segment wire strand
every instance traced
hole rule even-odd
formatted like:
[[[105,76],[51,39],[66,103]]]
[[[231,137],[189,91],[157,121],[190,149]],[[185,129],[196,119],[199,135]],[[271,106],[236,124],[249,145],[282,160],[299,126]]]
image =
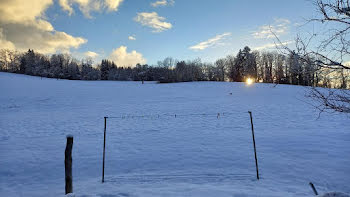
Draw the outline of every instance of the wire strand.
[[[182,114],[175,114],[177,113],[172,114],[168,113],[160,114],[155,114],[137,115],[129,114],[125,115],[115,116],[107,116],[104,118],[113,119],[124,119],[143,118],[154,118],[171,117],[175,117],[173,118],[182,117],[201,116],[207,116],[205,117],[211,116],[219,118],[221,117],[228,116],[236,115],[240,113],[248,113],[248,111],[246,112],[235,112],[237,113],[227,112],[209,113],[200,113]]]

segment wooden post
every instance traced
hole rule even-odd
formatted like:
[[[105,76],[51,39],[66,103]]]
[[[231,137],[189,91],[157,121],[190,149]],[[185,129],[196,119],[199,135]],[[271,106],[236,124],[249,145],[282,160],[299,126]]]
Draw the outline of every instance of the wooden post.
[[[107,118],[109,117],[104,117],[104,138],[103,153],[103,159],[102,174],[102,183],[104,183],[104,177],[105,161],[105,154],[106,138],[106,134]]]
[[[311,187],[313,191],[316,196],[318,195],[318,193],[315,187],[311,181],[309,184]]]
[[[72,178],[72,154],[73,140],[73,136],[67,136],[67,140],[65,152],[65,194],[72,193],[73,193]]]
[[[258,163],[256,149],[255,139],[254,130],[253,120],[252,116],[252,112],[250,111],[247,112],[250,114],[251,125],[252,133],[253,142],[254,150],[255,159],[256,171],[257,178],[259,181],[259,176]]]

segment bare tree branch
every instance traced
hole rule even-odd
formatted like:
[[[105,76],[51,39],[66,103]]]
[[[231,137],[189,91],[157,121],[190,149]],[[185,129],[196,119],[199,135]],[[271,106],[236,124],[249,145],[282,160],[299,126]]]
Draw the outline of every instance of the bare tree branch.
[[[334,28],[327,31],[329,35],[328,38],[324,38],[325,34],[321,36],[314,34],[307,39],[302,39],[300,35],[297,35],[295,42],[295,51],[282,44],[281,40],[275,35],[277,42],[276,46],[282,51],[289,54],[295,55],[300,61],[316,65],[320,73],[328,70],[330,74],[334,71],[341,71],[342,82],[341,87],[346,89],[346,77],[343,70],[350,70],[350,65],[345,64],[344,59],[350,58],[350,42],[349,38],[350,30],[350,4],[349,0],[314,0],[315,5],[320,14],[319,18],[308,19],[308,23],[316,22],[321,25],[325,23],[331,23]],[[345,113],[350,113],[350,90],[340,89],[325,89],[312,87],[308,96],[314,100],[314,107],[320,111],[320,113],[327,111],[331,111]],[[310,43],[315,40],[318,42],[318,47],[314,48],[310,47]],[[321,37],[321,41],[319,41],[319,37]]]

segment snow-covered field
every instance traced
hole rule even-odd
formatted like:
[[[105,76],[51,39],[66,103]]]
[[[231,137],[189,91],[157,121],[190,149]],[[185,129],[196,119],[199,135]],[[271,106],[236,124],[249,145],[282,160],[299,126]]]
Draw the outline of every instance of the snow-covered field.
[[[64,152],[67,133],[74,135],[73,158],[73,185],[76,196],[126,197],[155,196],[270,196],[314,196],[308,182],[313,182],[320,193],[335,191],[350,193],[350,118],[343,114],[331,114],[325,113],[318,119],[318,112],[311,107],[304,95],[307,88],[284,85],[255,84],[249,87],[242,83],[206,82],[164,84],[132,82],[90,81],[75,81],[59,80],[4,73],[0,73],[0,196],[64,196]],[[122,119],[108,119],[106,154],[106,183],[101,184],[103,136],[103,116],[129,116]],[[258,182],[255,177],[255,165],[248,110],[253,111],[257,149],[261,178]],[[152,115],[143,117],[131,117],[135,116]],[[216,113],[221,113],[218,119]]]

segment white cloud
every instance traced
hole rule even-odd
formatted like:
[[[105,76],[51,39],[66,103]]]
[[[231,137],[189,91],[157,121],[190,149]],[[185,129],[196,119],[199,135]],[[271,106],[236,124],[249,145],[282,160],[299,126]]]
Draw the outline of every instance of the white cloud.
[[[21,51],[25,51],[29,49],[29,48],[33,49],[38,52],[46,54],[50,53],[61,52],[68,52],[72,48],[77,48],[81,45],[87,42],[87,40],[83,38],[79,37],[75,37],[64,32],[56,31],[45,31],[38,29],[34,26],[30,26],[19,24],[10,24],[8,25],[4,25],[4,34],[6,35],[6,39],[14,44],[17,50]]]
[[[175,1],[173,0],[160,0],[156,1],[152,3],[151,4],[152,7],[166,6],[170,5],[174,5]]]
[[[136,40],[136,37],[134,36],[128,36],[128,39],[131,40]]]
[[[0,12],[1,42],[5,47],[14,48],[20,51],[25,51],[30,48],[42,53],[53,53],[58,51],[63,52],[69,52],[70,48],[77,48],[88,41],[80,37],[75,37],[64,32],[58,31],[55,30],[51,23],[46,20],[44,15],[47,8],[53,4],[53,0],[33,0],[29,1],[15,0],[0,0]]]
[[[59,4],[63,10],[68,12],[69,15],[72,15],[74,11],[73,10],[71,1],[67,0],[59,0]]]
[[[104,10],[111,11],[117,11],[123,0],[59,0],[59,4],[63,10],[68,12],[69,16],[70,15],[75,12],[72,6],[73,4],[77,4],[78,5],[80,10],[84,15],[84,16],[88,18],[92,18],[91,13],[93,11],[100,11]]]
[[[95,52],[89,51],[85,52],[84,54],[86,57],[95,58],[99,56],[99,54]]]
[[[224,33],[216,36],[207,40],[208,41],[200,42],[199,44],[189,47],[189,49],[197,51],[198,50],[203,50],[209,47],[210,47],[220,44],[220,40],[221,41],[226,37],[231,35],[231,33],[227,32],[228,33]]]
[[[257,47],[253,48],[253,50],[262,50],[274,48],[281,46],[285,46],[290,44],[294,42],[295,41],[285,41],[287,42],[277,43],[270,43]]]
[[[119,6],[120,6],[123,1],[124,0],[105,0],[105,4],[106,4],[109,11],[117,11]]]
[[[127,51],[127,47],[125,46],[121,46],[118,48],[113,50],[109,57],[109,59],[115,62],[117,66],[128,67],[134,67],[137,63],[144,64],[146,63],[146,59],[144,59],[142,54],[134,50],[129,53]]]
[[[276,34],[276,36],[280,36],[285,34],[288,33],[290,22],[288,19],[278,18],[280,19],[275,19],[273,24],[269,25],[264,25],[258,28],[260,29],[252,33],[253,37],[259,39],[262,38],[274,38]]]
[[[28,23],[34,21],[35,21],[43,15],[45,10],[50,6],[53,4],[52,0],[33,0],[29,1],[15,0],[1,0],[0,3],[0,12],[1,14],[0,21],[4,22],[13,23]]]
[[[153,32],[161,32],[172,28],[172,24],[164,21],[165,19],[164,17],[158,16],[159,15],[155,12],[147,13],[148,12],[144,12],[142,13],[138,13],[134,20],[144,26],[147,26],[153,29]]]

